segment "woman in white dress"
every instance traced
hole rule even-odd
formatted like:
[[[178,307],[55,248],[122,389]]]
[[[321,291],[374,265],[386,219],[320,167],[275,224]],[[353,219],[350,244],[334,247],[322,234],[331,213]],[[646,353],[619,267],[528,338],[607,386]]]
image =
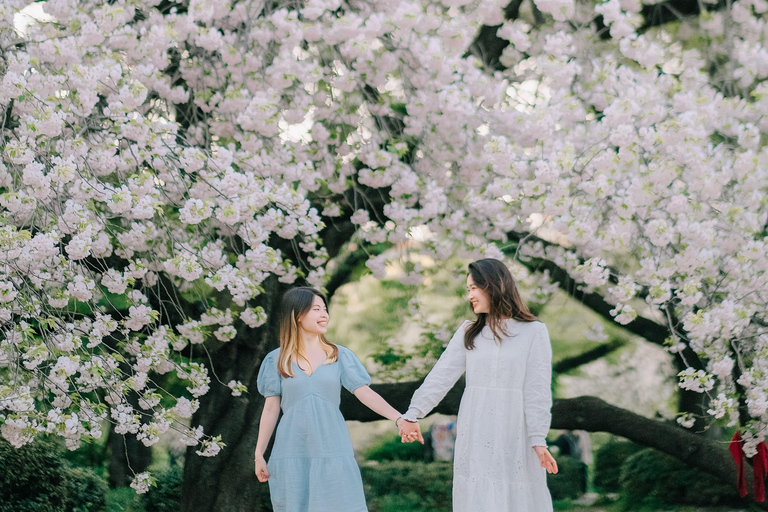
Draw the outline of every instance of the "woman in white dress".
[[[557,465],[544,443],[551,421],[551,348],[547,327],[533,316],[522,302],[513,278],[504,264],[494,259],[484,259],[470,263],[467,283],[470,305],[477,317],[474,322],[465,321],[454,334],[446,349],[413,397],[408,410],[399,422],[407,440],[421,439],[417,419],[428,414],[466,371],[466,386],[458,413],[453,482],[453,512],[552,512],[552,504],[546,481],[546,472],[557,473]]]

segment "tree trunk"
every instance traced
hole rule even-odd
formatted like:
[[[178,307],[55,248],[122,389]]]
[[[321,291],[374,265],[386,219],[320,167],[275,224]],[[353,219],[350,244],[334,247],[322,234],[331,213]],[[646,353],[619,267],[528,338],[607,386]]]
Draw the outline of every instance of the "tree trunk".
[[[268,315],[268,323],[257,329],[250,329],[242,324],[238,329],[238,336],[213,353],[209,369],[212,378],[211,389],[201,401],[201,405],[191,421],[193,425],[202,425],[206,433],[221,436],[226,446],[217,456],[209,458],[198,456],[194,447],[187,450],[184,471],[181,512],[209,511],[214,512],[258,512],[266,487],[257,481],[254,474],[253,461],[258,432],[258,423],[265,399],[257,392],[258,369],[265,355],[278,346],[278,334],[276,309],[278,301],[285,286],[272,279],[261,303]],[[232,397],[230,389],[225,385],[231,380],[239,380],[248,386],[249,392],[239,397]],[[222,383],[215,380],[214,373]]]

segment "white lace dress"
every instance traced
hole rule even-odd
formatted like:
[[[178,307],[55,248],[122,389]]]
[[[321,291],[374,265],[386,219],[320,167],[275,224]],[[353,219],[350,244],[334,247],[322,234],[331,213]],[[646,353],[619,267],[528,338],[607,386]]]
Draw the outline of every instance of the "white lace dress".
[[[429,414],[462,375],[466,371],[466,387],[459,408],[454,462],[453,512],[551,512],[553,508],[546,482],[546,473],[532,447],[538,445],[544,446],[551,419],[551,347],[547,328],[543,323],[506,320],[508,335],[499,343],[494,340],[488,326],[475,339],[475,349],[466,351],[463,343],[464,331],[469,324],[466,320],[453,336],[444,352],[414,396],[404,417],[412,420]]]

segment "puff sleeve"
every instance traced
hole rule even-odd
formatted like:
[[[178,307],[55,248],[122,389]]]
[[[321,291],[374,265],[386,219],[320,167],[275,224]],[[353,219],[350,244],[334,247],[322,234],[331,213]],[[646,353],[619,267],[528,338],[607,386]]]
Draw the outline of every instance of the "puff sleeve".
[[[271,351],[262,362],[257,379],[257,386],[259,393],[265,397],[274,396],[278,396],[282,394],[281,377],[277,369],[277,351]]]
[[[341,383],[348,391],[353,392],[360,387],[371,383],[371,379],[367,371],[357,356],[350,350],[345,347],[338,346],[339,353],[338,355],[341,368]]]

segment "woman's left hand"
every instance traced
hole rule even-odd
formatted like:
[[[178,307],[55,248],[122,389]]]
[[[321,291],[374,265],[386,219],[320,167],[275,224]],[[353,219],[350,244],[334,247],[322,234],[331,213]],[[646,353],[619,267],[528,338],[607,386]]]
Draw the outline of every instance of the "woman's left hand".
[[[266,462],[262,457],[257,457],[255,460],[255,472],[257,479],[261,482],[267,482],[269,478],[269,473]]]
[[[556,461],[545,446],[534,446],[533,448],[539,458],[542,467],[546,469],[548,473],[554,474],[558,472],[558,469]]]

